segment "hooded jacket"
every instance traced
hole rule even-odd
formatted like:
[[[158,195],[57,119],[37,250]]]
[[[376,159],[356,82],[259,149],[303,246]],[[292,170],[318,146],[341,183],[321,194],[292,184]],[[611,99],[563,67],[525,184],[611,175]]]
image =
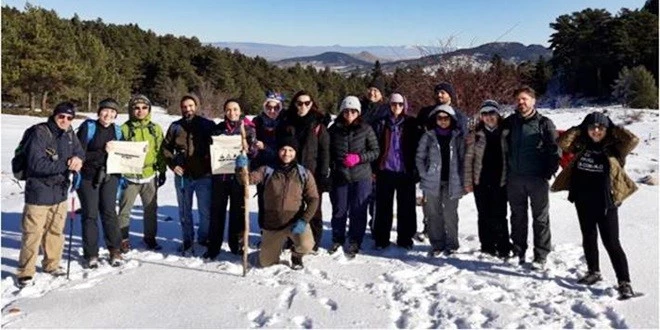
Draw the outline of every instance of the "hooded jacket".
[[[639,138],[625,128],[611,124],[603,143],[603,150],[607,157],[609,165],[609,183],[612,200],[615,206],[620,206],[623,201],[637,190],[637,186],[627,174],[624,169],[625,161],[626,156],[636,147],[639,142]],[[572,127],[561,136],[558,141],[559,147],[563,150],[567,152],[575,153],[576,155],[566,168],[563,169],[557,177],[551,187],[551,191],[569,190],[571,183],[571,177],[575,168],[576,162],[586,149],[588,137],[584,136],[586,133],[584,122],[579,126]]]
[[[144,141],[148,142],[146,158],[143,167],[143,171],[141,175],[135,174],[123,174],[123,176],[129,179],[145,179],[156,175],[156,172],[164,173],[166,169],[165,159],[161,150],[161,146],[164,140],[163,133],[161,126],[151,121],[152,114],[150,111],[144,119],[140,120],[134,117],[133,112],[129,110],[129,120],[124,123],[121,127],[123,137],[127,141],[134,141],[139,142]]]
[[[484,123],[479,123],[476,127],[473,133],[470,134],[467,139],[467,145],[465,157],[465,171],[464,169],[465,179],[464,186],[467,187],[475,185],[479,185],[483,166],[491,166],[488,164],[484,164],[483,161],[487,145],[486,129]],[[508,131],[504,132],[498,127],[500,131],[501,157],[502,172],[500,178],[500,187],[506,186],[507,157],[506,157],[508,145],[506,144]]]
[[[378,157],[380,152],[376,136],[370,125],[362,121],[360,116],[350,126],[340,115],[329,129],[330,141],[330,165],[332,173],[333,184],[343,185],[364,180],[371,180],[372,176],[371,162],[375,161]],[[343,162],[347,154],[358,154],[360,158],[360,163],[350,168],[346,167]]]

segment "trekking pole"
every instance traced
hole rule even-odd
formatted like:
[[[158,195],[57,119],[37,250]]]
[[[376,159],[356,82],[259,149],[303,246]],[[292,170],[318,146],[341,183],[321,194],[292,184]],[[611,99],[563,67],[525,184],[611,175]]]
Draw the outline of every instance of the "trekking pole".
[[[72,238],[74,222],[75,197],[73,195],[72,198],[70,213],[70,218],[69,239],[68,249],[67,266],[67,271],[66,276],[67,280],[69,280],[70,268],[71,259],[72,243]]]
[[[243,268],[243,276],[245,277],[247,273],[248,265],[248,253],[249,227],[250,229],[248,204],[249,198],[249,176],[247,167],[242,167],[240,175],[242,176],[242,180],[244,184],[244,220],[243,245],[243,254],[242,258]],[[241,123],[240,130],[241,128],[242,149],[241,153],[244,155],[247,155],[248,146],[247,145],[247,139],[245,127],[245,123]]]

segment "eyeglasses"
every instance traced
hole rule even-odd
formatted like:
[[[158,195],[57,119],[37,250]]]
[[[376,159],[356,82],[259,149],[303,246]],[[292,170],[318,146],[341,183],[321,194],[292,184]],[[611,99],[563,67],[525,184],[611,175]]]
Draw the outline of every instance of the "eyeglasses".
[[[280,107],[278,106],[273,106],[275,107],[270,106],[266,106],[265,109],[269,111],[279,111],[280,109]]]
[[[404,103],[402,102],[391,102],[390,105],[393,106],[398,106],[403,107],[404,105]]]
[[[133,110],[148,110],[149,108],[148,106],[144,106],[140,107],[139,106],[135,106],[134,108],[133,106]]]
[[[602,131],[606,130],[606,127],[604,125],[598,124],[591,124],[589,125],[588,126],[588,130],[597,130]]]
[[[450,121],[450,117],[448,116],[437,116],[437,121]]]
[[[344,109],[344,113],[358,114],[359,112],[359,110],[355,109]]]
[[[72,116],[68,116],[63,114],[59,114],[57,117],[57,119],[61,120],[66,119],[67,121],[71,121],[75,118]]]
[[[313,101],[310,100],[306,101],[297,101],[296,104],[298,107],[302,107],[303,105],[306,106],[310,106],[312,102]]]

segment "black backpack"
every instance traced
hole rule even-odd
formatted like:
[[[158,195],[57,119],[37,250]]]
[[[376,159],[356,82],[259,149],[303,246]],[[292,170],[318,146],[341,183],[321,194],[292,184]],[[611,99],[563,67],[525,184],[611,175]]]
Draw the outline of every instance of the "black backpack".
[[[40,123],[32,126],[25,131],[22,138],[14,152],[14,156],[11,161],[12,169],[13,174],[14,178],[21,181],[26,180],[27,176],[26,172],[27,168],[27,156],[25,148],[29,143],[35,134],[37,129],[44,129],[49,135],[52,139],[52,133],[48,127],[46,123]]]

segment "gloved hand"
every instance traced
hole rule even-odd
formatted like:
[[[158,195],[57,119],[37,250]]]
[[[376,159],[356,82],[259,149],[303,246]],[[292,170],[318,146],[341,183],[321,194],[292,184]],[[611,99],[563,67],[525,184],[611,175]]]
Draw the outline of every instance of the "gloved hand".
[[[330,176],[326,176],[328,177],[320,177],[317,181],[317,185],[319,192],[330,192],[332,187],[332,181]]]
[[[166,181],[166,172],[161,172],[158,177],[157,181],[158,187],[160,187],[164,185]]]
[[[360,163],[360,156],[357,154],[347,154],[345,157],[343,164],[348,168],[351,168]]]
[[[292,233],[296,235],[299,235],[303,233],[305,229],[307,224],[305,220],[303,219],[298,219],[293,226],[291,230]]]
[[[238,168],[246,168],[248,165],[248,159],[246,155],[240,154],[242,155],[237,156],[235,163],[237,169]]]

